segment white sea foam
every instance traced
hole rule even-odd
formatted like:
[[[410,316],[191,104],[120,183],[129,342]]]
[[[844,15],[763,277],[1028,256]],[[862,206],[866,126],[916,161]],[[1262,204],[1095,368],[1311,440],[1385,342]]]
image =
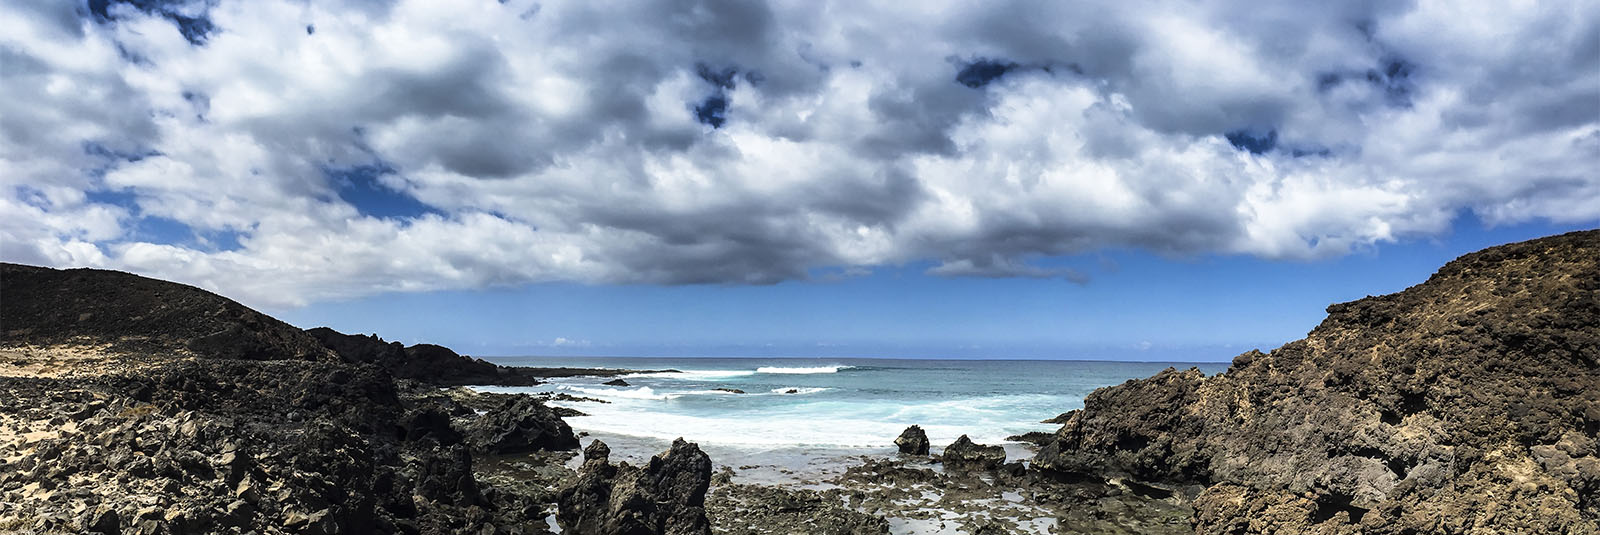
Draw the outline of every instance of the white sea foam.
[[[765,366],[757,368],[756,372],[766,374],[817,374],[836,373],[842,370],[853,369],[855,366],[841,365],[828,365],[830,366],[806,367],[775,367]]]
[[[737,393],[723,390],[696,390],[692,391],[686,391],[670,392],[663,394],[664,399],[676,399],[688,396],[709,396],[732,395],[737,395]]]
[[[631,374],[627,377],[642,378],[660,378],[694,380],[713,380],[754,375],[757,371],[751,370],[686,370],[684,371],[662,372]]]
[[[611,401],[624,399],[629,400],[671,400],[689,396],[729,395],[737,393],[722,390],[711,390],[659,391],[647,386],[632,388],[607,388],[572,385],[557,385],[560,388]]]
[[[947,444],[964,433],[981,443],[998,444],[1011,434],[1034,430],[1047,431],[1053,427],[1038,424],[1018,426],[1018,422],[1002,415],[961,410],[959,402],[922,405],[915,420],[893,417],[903,410],[898,402],[864,401],[828,401],[824,398],[799,397],[794,404],[762,410],[758,416],[742,410],[713,411],[697,413],[667,410],[659,404],[669,400],[685,401],[689,398],[720,396],[728,392],[709,390],[662,392],[633,389],[609,391],[574,386],[575,390],[607,399],[613,403],[556,402],[552,404],[578,409],[588,415],[566,418],[574,429],[661,440],[682,437],[702,443],[741,448],[815,447],[820,448],[890,448],[894,439],[908,424],[920,423],[936,445]],[[745,398],[736,394],[722,399],[737,400]],[[777,394],[755,393],[750,396],[768,396]]]
[[[781,387],[770,390],[773,394],[797,395],[812,394],[832,390],[831,388],[823,387]]]
[[[561,388],[578,392],[603,399],[611,400],[615,398],[620,399],[661,400],[670,399],[667,394],[658,394],[650,387],[624,388],[612,388],[590,387],[571,385],[560,385]]]

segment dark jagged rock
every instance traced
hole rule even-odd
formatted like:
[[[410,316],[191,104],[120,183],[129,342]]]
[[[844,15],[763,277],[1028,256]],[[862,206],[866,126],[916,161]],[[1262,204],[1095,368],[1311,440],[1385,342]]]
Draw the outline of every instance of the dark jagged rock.
[[[0,412],[0,425],[41,430],[33,439],[0,442],[0,458],[9,459],[0,469],[0,526],[10,518],[50,518],[81,504],[94,514],[48,522],[39,531],[149,533],[255,532],[260,533],[424,533],[479,532],[485,525],[539,522],[539,514],[504,505],[516,497],[487,498],[475,477],[472,459],[464,447],[448,445],[454,432],[435,407],[407,410],[386,374],[372,367],[334,363],[200,359],[169,363],[139,374],[83,379],[0,378],[0,398],[18,401]],[[51,423],[51,414],[78,414],[70,428]],[[150,509],[140,496],[159,497],[162,508]],[[33,487],[57,489],[54,494],[27,493]]]
[[[969,470],[992,470],[1000,468],[1005,462],[1006,455],[1003,448],[999,446],[977,444],[971,441],[967,435],[962,435],[942,452],[941,461],[948,469],[960,471]]]
[[[216,294],[190,286],[143,277],[123,272],[83,268],[62,270],[0,262],[0,282],[3,286],[4,304],[0,308],[0,334],[7,345],[106,344],[115,352],[191,354],[202,358],[334,361],[337,357],[299,329]]]
[[[1173,370],[1092,393],[1035,458],[1035,465],[1056,473],[1154,483],[1153,489],[1193,483],[1206,488],[1193,502],[1196,533],[1595,533],[1600,517],[1600,456],[1595,437],[1600,427],[1600,231],[1584,231],[1491,248],[1451,261],[1425,282],[1398,293],[1329,306],[1327,318],[1304,338],[1267,353],[1252,351],[1236,357],[1226,373],[1207,378],[1197,370]]]
[[[481,360],[460,355],[445,347],[429,344],[419,344],[407,347],[397,342],[387,342],[376,336],[346,335],[325,327],[319,327],[305,331],[311,336],[346,360],[352,362],[373,364],[386,370],[397,378],[412,379],[438,385],[492,384],[521,386],[539,384],[539,377],[514,368],[503,367]]]
[[[623,379],[615,379],[613,380],[607,381],[601,384],[612,386],[618,386],[625,387],[631,385]]]
[[[927,436],[923,429],[917,425],[911,425],[904,430],[894,441],[900,453],[914,455],[927,455],[929,452],[929,441]]]
[[[686,535],[709,535],[711,531],[705,512],[705,496],[710,484],[712,466],[709,457],[695,445],[679,438],[666,453],[652,457],[647,466],[635,467],[624,462],[614,466],[608,461],[609,450],[602,441],[595,440],[584,451],[584,462],[575,481],[559,491],[557,521],[564,532],[582,533]]]
[[[552,409],[530,396],[517,396],[506,400],[499,406],[474,419],[468,426],[466,431],[467,441],[475,451],[493,454],[505,454],[572,449],[578,447],[579,443],[571,428]]]
[[[1006,437],[1006,441],[1028,443],[1038,446],[1042,446],[1055,440],[1055,435],[1051,433],[1039,432],[1035,431]]]
[[[735,394],[745,394],[746,392],[742,389],[719,387],[711,390],[725,392]]]

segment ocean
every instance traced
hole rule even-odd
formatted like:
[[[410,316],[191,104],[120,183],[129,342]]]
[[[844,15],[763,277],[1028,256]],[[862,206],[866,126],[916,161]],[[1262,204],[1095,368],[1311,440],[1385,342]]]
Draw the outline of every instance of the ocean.
[[[723,465],[761,464],[771,467],[777,480],[845,457],[893,453],[893,441],[908,424],[924,427],[936,452],[963,434],[980,443],[1006,445],[1010,457],[1026,456],[1027,448],[1004,438],[1029,431],[1053,431],[1060,426],[1039,422],[1082,406],[1084,396],[1095,389],[1154,374],[1170,366],[1185,369],[1194,365],[1209,375],[1225,371],[1227,363],[1175,363],[1026,360],[945,360],[808,358],[487,357],[493,363],[516,366],[674,369],[680,372],[626,375],[627,387],[601,384],[614,378],[581,377],[557,379],[532,387],[473,387],[490,392],[562,392],[611,402],[552,402],[588,414],[565,419],[576,430],[605,440],[616,456],[642,461],[679,436],[697,443]]]

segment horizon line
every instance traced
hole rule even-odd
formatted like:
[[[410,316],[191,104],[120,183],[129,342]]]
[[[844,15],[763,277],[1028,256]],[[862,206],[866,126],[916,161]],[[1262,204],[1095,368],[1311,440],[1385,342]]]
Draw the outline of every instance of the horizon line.
[[[810,360],[845,359],[874,360],[929,360],[952,361],[1035,361],[1058,362],[1101,362],[1163,364],[1232,364],[1233,358],[1223,361],[1200,361],[1095,359],[1091,358],[972,358],[968,357],[954,358],[932,357],[858,356],[675,356],[651,355],[462,355],[477,359],[500,358],[548,358],[552,359],[571,358],[659,359],[779,359]]]

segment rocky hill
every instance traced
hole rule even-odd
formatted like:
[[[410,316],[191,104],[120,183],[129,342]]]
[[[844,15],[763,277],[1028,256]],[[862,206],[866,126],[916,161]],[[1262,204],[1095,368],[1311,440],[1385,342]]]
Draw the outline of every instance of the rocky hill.
[[[1491,248],[1451,261],[1424,283],[1398,293],[1329,306],[1327,318],[1306,337],[1269,352],[1238,355],[1225,373],[1207,378],[1197,370],[1167,372],[1094,392],[1037,455],[1035,466],[1062,475],[1132,481],[1151,494],[1200,493],[1193,501],[1196,534],[1272,533],[1586,533],[1600,533],[1600,335],[1600,231],[1584,231]]]
[[[57,346],[68,345],[101,347],[117,353],[166,353],[207,358],[320,360],[335,361],[338,357],[300,329],[220,296],[195,287],[114,271],[83,268],[62,270],[0,262],[0,340],[9,345]]]

